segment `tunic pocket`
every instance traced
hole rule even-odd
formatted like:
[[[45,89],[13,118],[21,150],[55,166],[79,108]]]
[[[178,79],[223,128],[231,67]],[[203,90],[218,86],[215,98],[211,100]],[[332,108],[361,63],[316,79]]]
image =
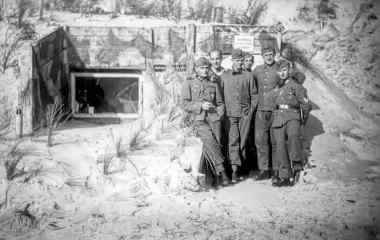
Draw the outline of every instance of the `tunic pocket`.
[[[208,92],[207,97],[208,99],[207,100],[213,103],[215,98],[216,98],[216,88],[214,86],[211,86],[207,87],[207,94]]]

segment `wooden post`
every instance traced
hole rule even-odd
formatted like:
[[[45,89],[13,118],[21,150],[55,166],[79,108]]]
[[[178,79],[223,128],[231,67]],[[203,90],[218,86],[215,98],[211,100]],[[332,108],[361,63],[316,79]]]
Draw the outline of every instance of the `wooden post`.
[[[61,28],[59,29],[60,33],[60,35],[63,39],[62,40],[62,57],[63,67],[62,71],[63,79],[67,82],[62,86],[69,88],[68,90],[67,103],[65,100],[64,103],[66,106],[70,106],[71,95],[72,93],[71,94],[70,84],[70,68],[68,56],[68,52],[69,46],[67,38],[68,31],[68,27],[66,26],[65,28]]]
[[[39,12],[39,19],[42,20],[43,19],[44,9],[44,0],[40,0],[40,4],[39,9],[40,7]]]
[[[1,18],[5,20],[7,19],[7,3],[6,1],[8,0],[1,0],[1,11],[0,15],[1,13]]]
[[[187,71],[188,75],[189,75],[193,73],[194,65],[194,58],[196,46],[196,27],[194,24],[190,24],[187,26],[186,37],[186,43],[187,63]]]
[[[279,52],[280,53],[281,53],[282,39],[282,34],[279,30],[276,35],[277,44]]]
[[[212,49],[219,49],[219,46],[216,45],[218,45],[217,42],[218,38],[215,25],[212,26],[212,31],[213,45]]]
[[[18,24],[17,22],[18,28],[21,28],[23,15],[24,13],[24,0],[19,0],[18,5]]]
[[[151,41],[150,49],[147,49],[145,56],[145,67],[147,72],[150,73],[154,73],[154,66],[153,57],[153,53],[155,46],[154,34],[154,30],[152,29],[150,29]]]
[[[4,17],[4,0],[1,0],[0,3],[0,22]]]

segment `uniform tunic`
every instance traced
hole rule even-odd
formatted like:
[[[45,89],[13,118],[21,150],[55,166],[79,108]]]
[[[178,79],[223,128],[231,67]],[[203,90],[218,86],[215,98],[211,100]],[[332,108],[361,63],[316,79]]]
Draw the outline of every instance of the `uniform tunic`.
[[[276,108],[273,115],[272,129],[273,169],[279,171],[279,178],[289,178],[291,175],[292,168],[299,170],[302,168],[302,149],[300,139],[300,124],[306,120],[311,107],[304,87],[293,79],[289,78],[284,85],[277,89],[273,90],[273,94],[272,94]],[[300,111],[303,111],[303,119],[301,119]]]
[[[226,110],[226,128],[228,136],[228,152],[230,163],[233,165],[241,166],[241,157],[245,157],[245,148],[250,128],[250,116],[252,116],[252,108],[255,108],[257,104],[257,88],[251,74],[248,72],[235,73],[230,70],[221,75],[221,84],[224,95]]]
[[[270,96],[270,92],[276,87],[278,83],[277,68],[277,64],[276,62],[271,65],[264,64],[256,67],[253,71],[253,77],[257,84],[259,97],[257,111],[255,117],[255,142],[257,153],[258,166],[259,170],[269,170],[270,164],[270,129],[272,118],[272,112],[275,107],[272,99]]]
[[[221,135],[220,130],[213,127],[219,123],[225,112],[223,98],[219,87],[217,83],[208,81],[209,80],[197,77],[196,78],[185,81],[181,92],[183,109],[190,114],[193,121],[196,133],[201,139],[203,143],[203,155],[206,161],[210,164],[214,174],[217,174],[224,171],[223,165],[224,157],[221,150],[221,146],[217,136]],[[206,101],[211,103],[216,107],[207,111],[202,109],[202,103]]]

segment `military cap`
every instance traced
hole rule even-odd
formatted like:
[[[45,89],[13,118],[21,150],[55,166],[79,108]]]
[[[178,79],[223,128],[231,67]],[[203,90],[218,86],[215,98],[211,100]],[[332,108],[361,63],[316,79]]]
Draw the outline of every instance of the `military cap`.
[[[282,69],[282,68],[286,67],[290,68],[291,65],[289,61],[284,59],[282,59],[278,61],[278,69]]]
[[[243,58],[243,53],[241,49],[233,49],[232,51],[231,58],[234,59],[239,59]]]
[[[209,60],[205,57],[199,57],[195,62],[195,66],[209,66],[210,64]]]
[[[218,49],[214,49],[209,52],[209,56],[211,56],[212,53],[216,53],[219,55],[217,56],[222,56],[222,51]]]
[[[254,59],[254,55],[248,52],[244,52],[244,58],[250,58]]]
[[[273,46],[267,45],[269,46],[263,46],[261,49],[261,53],[263,56],[264,53],[271,52],[275,53],[275,50]]]

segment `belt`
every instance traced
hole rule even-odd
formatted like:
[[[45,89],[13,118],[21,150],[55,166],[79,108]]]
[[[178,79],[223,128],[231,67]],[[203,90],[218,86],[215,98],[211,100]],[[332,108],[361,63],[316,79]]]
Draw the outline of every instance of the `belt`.
[[[280,105],[276,105],[276,109],[284,110],[291,109],[295,110],[299,110],[299,107],[289,105],[285,104],[278,104]]]

